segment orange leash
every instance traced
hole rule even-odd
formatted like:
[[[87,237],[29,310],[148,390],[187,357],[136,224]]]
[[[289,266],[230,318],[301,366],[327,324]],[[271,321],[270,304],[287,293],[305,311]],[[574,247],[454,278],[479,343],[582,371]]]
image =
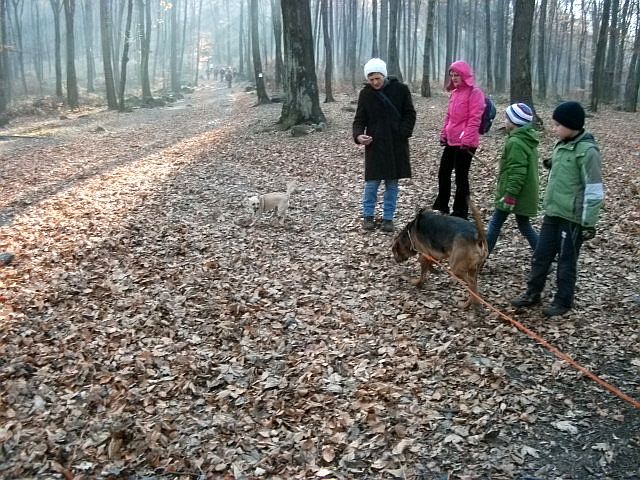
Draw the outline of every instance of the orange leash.
[[[471,290],[465,282],[454,274],[451,270],[445,267],[437,260],[432,257],[420,253],[441,268],[447,271],[456,281],[464,286],[472,296],[490,310],[496,313],[502,318],[506,320],[518,329],[550,351],[558,358],[564,361],[611,393],[628,403],[637,409],[640,409],[640,402],[629,396],[613,385],[602,379],[581,365],[534,332],[517,321],[502,312],[487,302],[477,294]]]

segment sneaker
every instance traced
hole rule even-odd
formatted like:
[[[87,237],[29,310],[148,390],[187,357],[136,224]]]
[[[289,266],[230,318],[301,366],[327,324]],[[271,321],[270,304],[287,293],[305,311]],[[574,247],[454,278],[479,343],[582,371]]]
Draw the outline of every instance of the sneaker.
[[[365,230],[370,231],[375,229],[375,226],[374,217],[364,217],[362,225],[362,228]]]
[[[540,303],[541,297],[540,299],[540,294],[531,294],[526,292],[515,298],[510,301],[511,305],[517,308],[526,307],[532,306]]]
[[[394,225],[393,220],[383,220],[382,223],[381,229],[385,232],[393,232],[394,230]]]
[[[568,312],[571,308],[555,304],[553,304],[543,309],[543,314],[548,317],[560,316]]]

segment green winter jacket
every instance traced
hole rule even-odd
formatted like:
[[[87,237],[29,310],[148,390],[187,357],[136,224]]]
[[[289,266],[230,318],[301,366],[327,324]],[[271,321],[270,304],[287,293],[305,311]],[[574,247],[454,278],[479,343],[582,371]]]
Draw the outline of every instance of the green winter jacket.
[[[536,216],[538,204],[538,157],[537,148],[539,141],[537,131],[529,124],[513,130],[508,135],[500,162],[495,197],[495,208],[504,211],[510,211],[501,200],[505,195],[515,198],[517,202],[513,210],[514,214],[530,217]]]
[[[560,141],[555,145],[552,158],[552,164],[543,205],[546,215],[560,217],[585,227],[594,227],[598,219],[599,212],[604,200],[604,193],[601,166],[601,155],[597,144],[594,138],[590,133],[584,131],[575,138],[569,141]]]

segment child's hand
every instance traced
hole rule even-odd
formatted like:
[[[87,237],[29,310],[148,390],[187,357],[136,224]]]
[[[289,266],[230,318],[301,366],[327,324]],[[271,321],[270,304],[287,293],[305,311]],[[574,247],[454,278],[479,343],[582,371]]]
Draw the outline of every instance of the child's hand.
[[[504,209],[510,212],[513,211],[517,203],[516,199],[508,195],[506,195],[502,197],[501,201],[503,205]]]
[[[595,227],[582,227],[581,232],[581,237],[583,241],[586,241],[594,238],[595,236],[596,230],[595,232]]]

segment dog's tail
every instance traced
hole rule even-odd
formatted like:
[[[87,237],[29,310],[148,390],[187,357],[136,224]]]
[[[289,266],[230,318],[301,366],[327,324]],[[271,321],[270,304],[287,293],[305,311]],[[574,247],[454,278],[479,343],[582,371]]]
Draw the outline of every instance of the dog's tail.
[[[472,200],[470,196],[467,199],[468,204],[473,216],[476,227],[478,234],[478,244],[482,250],[485,257],[488,256],[488,246],[487,242],[485,229],[482,220],[480,211]]]
[[[295,181],[288,181],[286,185],[286,191],[287,195],[290,195],[295,192],[296,186],[297,186],[297,182]]]

